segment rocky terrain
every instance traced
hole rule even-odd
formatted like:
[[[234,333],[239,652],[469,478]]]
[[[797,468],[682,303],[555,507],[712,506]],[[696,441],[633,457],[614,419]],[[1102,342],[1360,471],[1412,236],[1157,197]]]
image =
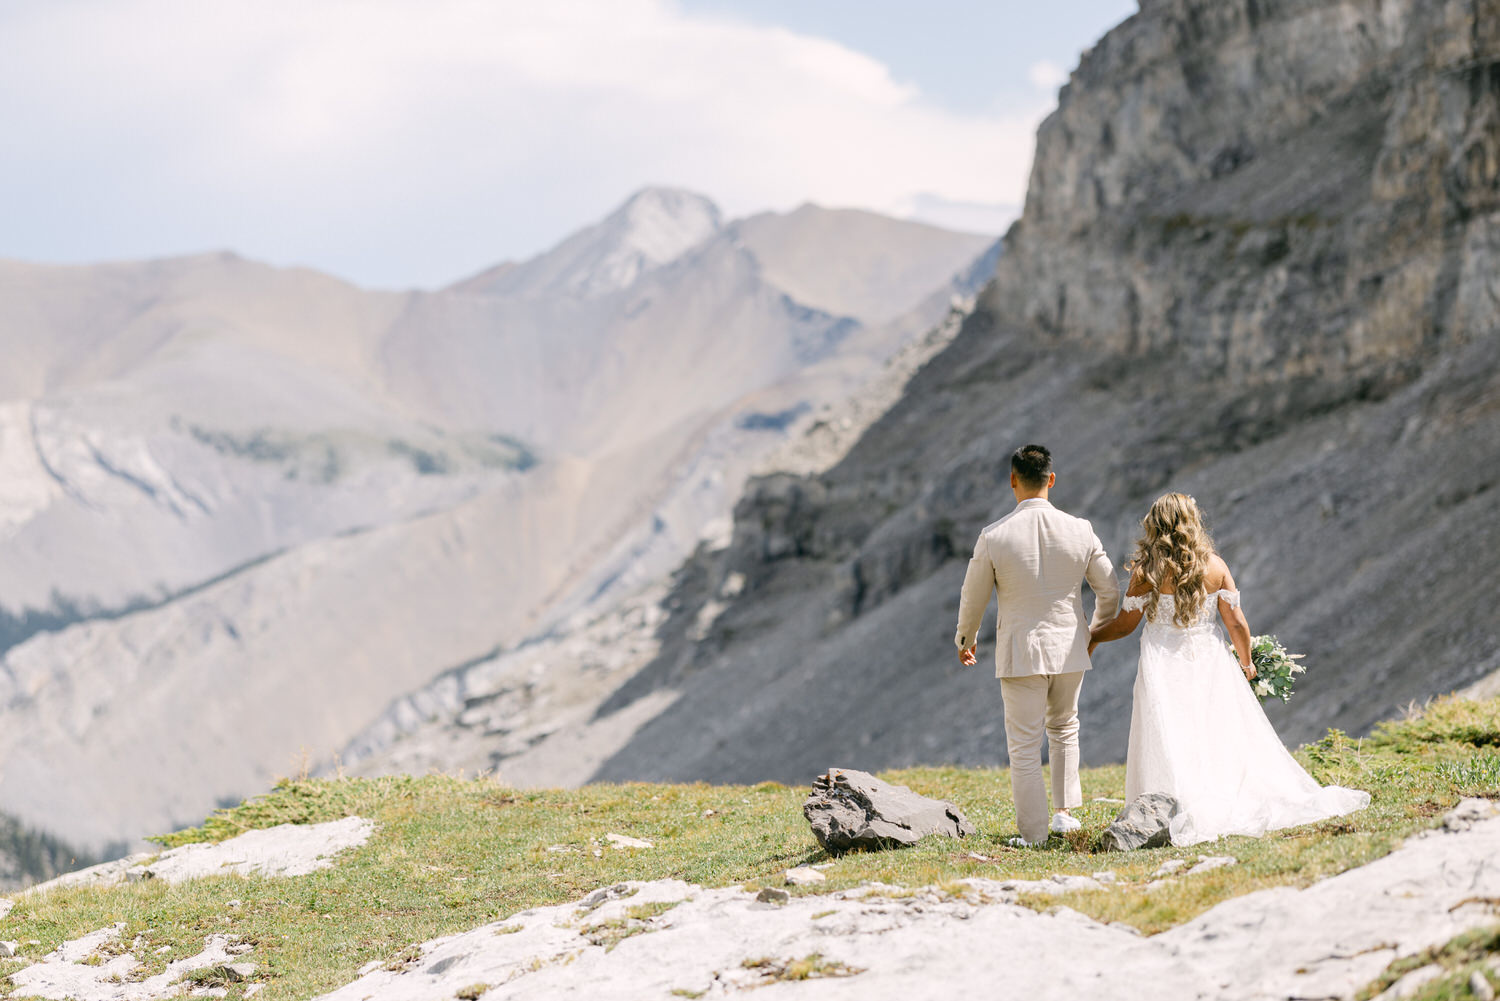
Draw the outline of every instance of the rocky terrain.
[[[1494,927],[1500,816],[1492,799],[1468,798],[1362,864],[1287,885],[1228,891],[1247,863],[1235,855],[1181,855],[1142,871],[1141,852],[1081,856],[1122,868],[1006,879],[1003,869],[1017,860],[967,853],[999,870],[994,874],[908,887],[872,879],[831,889],[822,885],[838,860],[732,885],[706,886],[673,878],[609,882],[565,902],[519,907],[506,899],[494,919],[475,925],[448,921],[444,934],[391,948],[399,929],[359,930],[355,900],[383,907],[391,895],[422,901],[420,872],[439,871],[444,892],[484,874],[427,842],[412,844],[362,816],[253,829],[218,843],[190,842],[162,853],[98,866],[0,901],[0,918],[19,939],[0,944],[11,996],[142,1001],[184,996],[313,996],[334,1001],[492,998],[726,996],[750,990],[844,998],[896,998],[967,992],[998,981],[1029,995],[1108,989],[1123,998],[1332,999],[1491,996],[1500,971]],[[1216,902],[1149,935],[1127,922],[1097,916],[1190,893],[1195,886]],[[611,833],[608,866],[627,866],[673,847]],[[1316,843],[1351,831],[1305,829],[1293,851],[1316,852]],[[293,937],[307,910],[318,918],[312,944]],[[98,926],[98,900],[111,901],[125,919]],[[411,849],[436,853],[442,864],[415,867]],[[1227,839],[1220,850],[1250,853],[1255,839]],[[1062,852],[1028,852],[1074,867],[1081,857]],[[394,824],[413,824],[409,809]]]
[[[647,189],[605,220],[530,261],[507,264],[437,292],[369,292],[307,270],[272,268],[226,254],[69,268],[0,261],[0,471],[0,803],[20,820],[93,852],[240,799],[342,747],[397,696],[456,666],[479,662],[572,615],[593,613],[678,564],[727,512],[757,458],[785,441],[792,423],[877,378],[887,358],[946,314],[993,266],[973,267],[993,241],[856,212],[815,209],[727,222],[709,200],[687,192]],[[811,252],[830,263],[822,273],[799,254]]]
[[[1482,569],[1500,549],[1494,458],[1500,447],[1500,6],[1492,0],[1434,2],[1150,0],[1085,55],[1040,131],[1024,216],[1008,235],[994,278],[952,342],[913,377],[901,397],[831,469],[758,478],[738,504],[730,545],[702,549],[677,573],[654,637],[660,649],[598,705],[593,721],[617,748],[591,778],[806,782],[833,762],[873,769],[923,762],[991,763],[1004,760],[998,685],[958,666],[950,640],[964,561],[980,528],[1012,507],[1003,463],[1019,443],[1043,441],[1056,455],[1058,506],[1089,518],[1121,562],[1151,499],[1170,488],[1195,494],[1242,589],[1252,630],[1275,633],[1310,666],[1293,703],[1268,709],[1285,740],[1297,744],[1335,726],[1358,734],[1406,704],[1467,685],[1497,669],[1496,584]],[[1083,755],[1095,763],[1124,757],[1135,642],[1105,647],[1083,692]]]
[[[792,899],[780,891],[708,890],[673,879],[603,888],[576,904],[532,909],[486,926],[421,944],[421,955],[399,970],[373,963],[356,982],[324,996],[329,1001],[440,1000],[471,987],[483,998],[552,998],[576,992],[617,999],[678,995],[721,997],[749,989],[807,990],[798,980],[823,979],[819,997],[861,999],[963,994],[1000,982],[1019,995],[1081,994],[1105,988],[1119,998],[1351,998],[1378,978],[1393,960],[1416,957],[1468,931],[1489,927],[1494,919],[1483,894],[1497,882],[1487,857],[1500,846],[1500,822],[1491,801],[1466,800],[1446,818],[1447,826],[1413,839],[1387,857],[1301,890],[1283,887],[1233,899],[1172,930],[1145,939],[1129,926],[1107,925],[1064,907],[1043,914],[1015,905],[1020,895],[1044,896],[1079,888],[1106,892],[1114,873],[1040,880],[969,880],[940,889],[875,886]],[[1414,967],[1396,998],[1449,971],[1433,962]],[[1227,856],[1178,871],[1191,880],[1194,869],[1237,861]]]

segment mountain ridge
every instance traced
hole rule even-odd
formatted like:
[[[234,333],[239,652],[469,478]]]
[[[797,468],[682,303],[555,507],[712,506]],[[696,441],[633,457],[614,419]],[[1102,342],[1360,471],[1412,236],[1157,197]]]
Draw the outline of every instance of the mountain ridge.
[[[604,253],[597,293],[368,292],[330,277],[213,254],[139,265],[26,269],[27,282],[0,282],[0,345],[27,363],[0,377],[0,558],[0,607],[15,644],[0,652],[0,796],[20,819],[90,851],[198,816],[214,803],[261,789],[276,776],[343,746],[391,700],[451,666],[516,643],[560,618],[613,601],[641,577],[670,568],[726,510],[755,459],[789,432],[741,419],[759,413],[801,412],[845,395],[878,372],[885,356],[944,312],[956,282],[987,241],[967,235],[904,249],[899,225],[883,253],[924,258],[900,312],[863,324],[803,305],[761,278],[758,258],[719,234],[693,240],[719,224],[708,202],[684,195],[688,224],[626,248],[674,258],[631,275]],[[649,216],[660,193],[638,196],[633,208]],[[232,734],[215,721],[244,720]]]

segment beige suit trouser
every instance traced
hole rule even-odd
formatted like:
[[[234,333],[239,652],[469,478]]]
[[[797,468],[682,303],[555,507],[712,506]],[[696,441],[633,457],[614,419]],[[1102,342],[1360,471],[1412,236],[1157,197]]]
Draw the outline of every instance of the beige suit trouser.
[[[1048,809],[1046,783],[1042,772],[1041,749],[1044,730],[1049,750],[1053,804],[1058,810],[1082,805],[1081,788],[1078,775],[1078,702],[1084,671],[1059,674],[1001,678],[1001,687],[1014,802],[1019,833],[1028,841],[1041,841],[1048,836]]]

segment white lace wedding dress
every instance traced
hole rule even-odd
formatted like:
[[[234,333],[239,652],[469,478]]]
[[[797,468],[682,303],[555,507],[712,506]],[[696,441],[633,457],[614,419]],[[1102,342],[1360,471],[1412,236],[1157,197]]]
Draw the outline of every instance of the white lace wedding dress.
[[[1259,836],[1267,831],[1309,823],[1361,809],[1371,801],[1367,792],[1334,786],[1321,787],[1287,752],[1225,643],[1216,618],[1219,598],[1238,608],[1240,593],[1223,589],[1207,596],[1196,622],[1184,628],[1174,624],[1174,595],[1160,593],[1154,617],[1145,623],[1141,638],[1127,761],[1127,803],[1146,792],[1164,792],[1176,798],[1182,810],[1171,822],[1172,843],[1185,846],[1227,835]],[[1144,609],[1147,595],[1125,597],[1124,611]]]

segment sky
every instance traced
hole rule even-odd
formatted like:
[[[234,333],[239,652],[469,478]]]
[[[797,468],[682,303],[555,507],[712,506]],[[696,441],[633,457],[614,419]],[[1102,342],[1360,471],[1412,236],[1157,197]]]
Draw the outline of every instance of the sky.
[[[803,204],[864,208],[982,232],[1000,232],[1022,204],[1034,133],[1084,49],[1135,10],[1134,0],[1069,0],[1068,4],[976,0],[287,0],[4,0],[0,19],[0,257],[58,263],[157,257],[224,249],[276,264],[310,266],[372,288],[440,287],[504,260],[529,257],[606,214],[647,184],[685,187],[713,198],[730,218]]]

